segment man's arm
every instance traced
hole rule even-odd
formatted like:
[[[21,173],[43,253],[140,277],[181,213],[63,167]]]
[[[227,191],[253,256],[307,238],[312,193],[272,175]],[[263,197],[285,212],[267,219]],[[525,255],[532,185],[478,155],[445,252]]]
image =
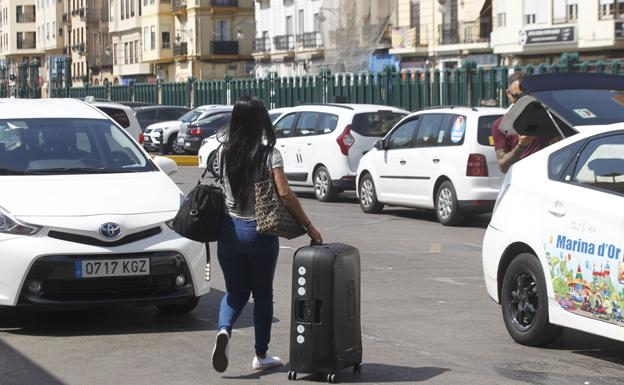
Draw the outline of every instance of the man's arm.
[[[525,149],[520,146],[521,145],[516,145],[511,151],[507,152],[503,149],[497,150],[496,153],[497,161],[501,172],[506,173],[513,164],[519,160],[521,156]]]

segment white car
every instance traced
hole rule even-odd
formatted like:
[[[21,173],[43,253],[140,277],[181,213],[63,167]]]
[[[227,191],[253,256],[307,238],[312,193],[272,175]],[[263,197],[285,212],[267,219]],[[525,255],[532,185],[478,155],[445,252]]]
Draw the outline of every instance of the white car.
[[[439,222],[445,225],[455,225],[461,223],[467,212],[484,212],[492,209],[502,181],[502,175],[498,166],[491,136],[492,124],[505,113],[501,108],[472,108],[458,107],[428,109],[411,114],[396,125],[384,139],[375,143],[374,147],[361,159],[357,174],[358,198],[363,211],[369,213],[379,213],[385,205],[415,207],[435,210]]]
[[[514,164],[504,180],[489,227],[484,238],[482,257],[487,292],[501,306],[504,323],[511,337],[519,343],[534,346],[545,345],[557,338],[563,326],[624,342],[624,125],[624,82],[619,76],[591,74],[558,74],[527,77],[522,85],[531,93],[518,101],[501,126],[524,135],[560,136],[564,139]]]
[[[143,136],[141,127],[133,109],[122,104],[110,102],[92,102],[91,104],[106,114],[116,122],[130,134],[138,143],[143,144]]]
[[[407,111],[392,107],[375,105],[355,104],[324,104],[320,105],[305,105],[294,107],[274,124],[277,141],[276,146],[280,151],[284,159],[284,171],[291,185],[314,187],[315,196],[320,201],[333,201],[337,194],[342,191],[355,189],[356,173],[361,157],[372,148],[374,142],[384,137],[389,130],[401,119],[407,115]]]
[[[215,157],[216,151],[221,143],[218,139],[218,135],[212,135],[212,136],[203,140],[198,155],[198,167],[205,169],[209,163],[211,168],[209,170],[215,178],[219,175],[219,167]],[[290,110],[290,108],[278,108],[269,110],[269,114],[270,118],[273,123],[286,112]]]
[[[204,245],[180,237],[167,224],[176,214],[184,195],[168,175],[178,171],[175,162],[162,157],[150,158],[130,136],[109,118],[89,104],[76,100],[64,99],[24,100],[14,99],[0,102],[0,229],[0,307],[65,307],[120,303],[158,306],[163,312],[188,312],[196,306],[200,296],[210,292],[209,263]]]
[[[177,120],[162,122],[150,125],[145,129],[143,147],[148,150],[160,151],[160,145],[161,135],[165,144],[164,153],[184,153],[184,139],[179,133],[181,129],[186,130],[189,124],[193,123],[205,118],[215,111],[215,109],[226,108],[228,106],[216,105],[204,105],[196,108],[185,114]]]

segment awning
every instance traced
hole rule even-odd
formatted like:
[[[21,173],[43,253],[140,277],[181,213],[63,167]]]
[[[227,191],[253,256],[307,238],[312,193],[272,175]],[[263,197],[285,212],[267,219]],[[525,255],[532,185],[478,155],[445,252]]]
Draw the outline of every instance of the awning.
[[[487,0],[473,0],[472,5],[470,6],[464,6],[463,11],[463,16],[464,14],[463,20],[467,22],[471,22],[476,21],[479,19],[481,12]],[[490,2],[491,5],[491,1]]]

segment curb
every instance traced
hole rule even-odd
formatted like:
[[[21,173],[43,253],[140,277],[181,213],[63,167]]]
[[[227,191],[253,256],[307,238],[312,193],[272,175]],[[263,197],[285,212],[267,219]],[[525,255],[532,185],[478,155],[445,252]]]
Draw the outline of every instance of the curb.
[[[167,155],[156,155],[158,156],[162,156],[170,159],[174,161],[175,161],[178,166],[197,166],[198,164],[198,156],[189,156]]]

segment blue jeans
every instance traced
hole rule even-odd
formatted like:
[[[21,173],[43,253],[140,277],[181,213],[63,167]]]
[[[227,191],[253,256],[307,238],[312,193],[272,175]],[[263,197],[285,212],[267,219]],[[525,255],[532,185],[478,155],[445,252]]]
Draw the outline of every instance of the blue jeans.
[[[273,315],[273,282],[279,250],[279,242],[277,237],[256,233],[256,220],[248,221],[237,219],[225,214],[223,222],[223,227],[218,244],[218,258],[224,277],[227,291],[221,302],[218,330],[226,329],[231,335],[233,325],[241,313],[253,293],[254,300],[254,312],[255,346],[256,354],[263,355],[268,351]]]

